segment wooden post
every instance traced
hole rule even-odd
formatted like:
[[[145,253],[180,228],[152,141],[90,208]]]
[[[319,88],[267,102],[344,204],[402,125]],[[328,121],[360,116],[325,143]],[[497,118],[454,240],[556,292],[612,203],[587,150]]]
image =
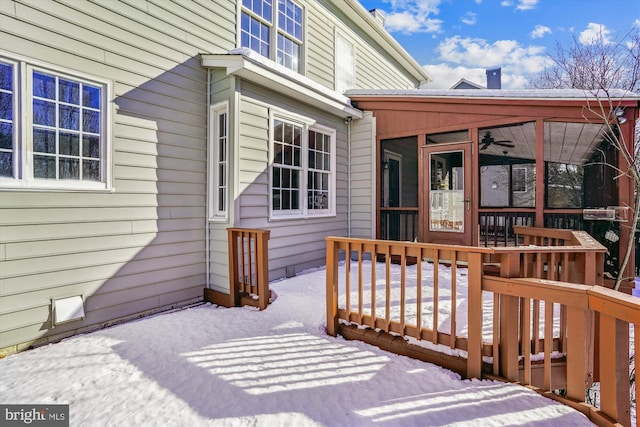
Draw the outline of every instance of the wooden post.
[[[515,381],[519,379],[518,361],[519,345],[518,341],[519,327],[519,298],[506,295],[500,295],[500,305],[499,309],[500,323],[499,327],[500,331],[500,342],[499,346],[500,356],[500,371],[502,376],[510,380]],[[500,265],[500,277],[518,277],[520,266],[520,258],[519,253],[510,253],[508,254],[501,254]]]
[[[469,253],[468,266],[468,347],[467,370],[467,378],[476,378],[481,379],[482,359],[482,328],[483,324],[482,299],[482,254],[478,253]],[[453,331],[451,336],[455,336],[455,331]]]
[[[587,351],[589,351],[588,340],[588,334],[592,331],[587,331],[586,324],[585,308],[567,306],[567,344],[566,348],[567,358],[567,396],[578,401],[583,401],[585,396],[585,386],[590,382],[588,377],[587,366]]]
[[[337,243],[330,238],[326,238],[326,288],[327,334],[331,336],[337,336],[338,326],[338,264],[336,247]]]
[[[600,351],[599,355],[600,363],[600,405],[603,412],[625,426],[630,426],[630,399],[629,392],[630,388],[629,375],[629,359],[628,328],[627,323],[604,314],[600,312]]]
[[[270,237],[270,231],[266,230],[262,230],[256,233],[256,253],[257,273],[259,305],[259,309],[262,310],[266,309],[270,299],[269,280],[268,255],[268,241]]]
[[[536,169],[535,206],[535,227],[544,227],[544,197],[546,188],[545,177],[545,168],[544,132],[544,120],[539,118],[536,122]]]
[[[501,375],[506,378],[513,381],[518,381],[519,377],[518,362],[518,353],[519,348],[518,339],[518,318],[519,320],[518,308],[519,298],[506,295],[500,295],[500,367]]]
[[[230,302],[232,306],[239,306],[239,291],[238,287],[239,283],[238,270],[238,257],[237,236],[234,229],[230,228],[228,231],[228,241],[229,263],[230,296]]]

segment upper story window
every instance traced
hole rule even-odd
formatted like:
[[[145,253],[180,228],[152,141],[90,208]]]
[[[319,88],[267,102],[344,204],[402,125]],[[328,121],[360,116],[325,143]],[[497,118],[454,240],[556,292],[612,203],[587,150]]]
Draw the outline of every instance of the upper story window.
[[[335,42],[335,90],[340,93],[343,93],[347,90],[355,88],[355,45],[348,39],[339,33],[336,33]]]
[[[0,185],[4,187],[29,187],[91,189],[107,189],[107,159],[108,155],[106,125],[107,121],[106,102],[107,84],[38,67],[25,62],[0,59]],[[24,114],[18,114],[19,109],[24,110]],[[23,100],[24,105],[19,104],[18,99]]]
[[[292,120],[284,117],[274,117],[272,145],[273,159],[271,170],[271,191],[270,204],[272,217],[299,217],[317,215],[333,215],[335,211],[335,145],[336,135],[335,130]]]
[[[303,30],[303,14],[302,7],[292,0],[242,0],[241,31],[240,43],[242,47],[247,47],[267,57],[288,68],[297,72],[301,72],[301,65]]]

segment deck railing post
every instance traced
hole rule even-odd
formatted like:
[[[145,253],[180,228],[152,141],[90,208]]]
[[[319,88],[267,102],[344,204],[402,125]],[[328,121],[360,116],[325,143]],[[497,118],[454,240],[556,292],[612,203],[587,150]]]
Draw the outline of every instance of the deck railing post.
[[[478,253],[469,253],[468,266],[468,347],[467,370],[467,378],[476,378],[481,379],[482,375],[482,328],[483,324],[482,297],[482,254]],[[454,332],[451,336],[455,336]]]
[[[592,316],[587,316],[588,307],[567,307],[567,348],[566,352],[567,356],[567,396],[578,401],[583,401],[585,397],[585,388],[590,386],[591,381],[588,363],[590,359],[590,354],[593,350],[590,337],[591,331],[586,320]]]
[[[600,318],[600,351],[599,355],[600,363],[600,405],[603,412],[625,426],[630,425],[629,372],[629,365],[628,324],[620,320],[601,313]]]
[[[269,280],[268,257],[268,241],[270,237],[270,231],[266,230],[259,230],[256,235],[256,258],[257,280],[259,304],[259,309],[262,310],[266,309],[270,298],[270,291],[268,285]]]
[[[230,296],[230,302],[232,306],[239,306],[239,289],[238,287],[240,282],[238,272],[238,245],[237,241],[238,237],[234,229],[230,228],[228,230],[228,241],[229,263]]]
[[[338,270],[337,247],[337,243],[329,237],[326,240],[326,305],[327,317],[326,321],[327,325],[327,334],[331,336],[337,336],[338,326]]]

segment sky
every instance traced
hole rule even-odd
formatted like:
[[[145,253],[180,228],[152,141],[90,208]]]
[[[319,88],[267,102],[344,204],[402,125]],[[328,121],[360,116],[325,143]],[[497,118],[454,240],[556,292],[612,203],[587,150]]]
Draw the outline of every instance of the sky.
[[[556,53],[558,43],[567,48],[574,37],[582,43],[587,43],[600,32],[606,40],[613,42],[622,40],[629,31],[640,26],[640,0],[359,0],[367,10],[378,9],[385,13],[387,29],[394,37],[427,71],[434,80],[427,86],[436,89],[449,88],[462,78],[486,86],[485,69],[497,67],[502,67],[502,88],[525,88],[530,75],[540,72],[546,64],[550,64],[549,56]]]
[[[285,280],[269,283],[276,298],[264,312],[248,307],[227,309],[206,304],[140,319],[13,355],[0,359],[0,402],[4,404],[44,405],[69,404],[70,426],[165,426],[290,427],[493,426],[562,427],[592,425],[583,414],[518,385],[487,380],[462,380],[459,375],[435,365],[386,352],[362,342],[327,336],[325,330],[325,269],[315,269]],[[463,269],[459,269],[458,295],[466,295]],[[392,275],[395,284],[400,278],[399,267],[394,265]],[[417,266],[407,267],[407,275],[415,277]],[[423,270],[425,290],[429,282],[426,266]],[[460,309],[459,323],[465,325],[464,309]],[[442,287],[439,294],[447,300],[447,287]],[[440,266],[443,284],[447,266]],[[344,262],[339,270],[344,274]]]

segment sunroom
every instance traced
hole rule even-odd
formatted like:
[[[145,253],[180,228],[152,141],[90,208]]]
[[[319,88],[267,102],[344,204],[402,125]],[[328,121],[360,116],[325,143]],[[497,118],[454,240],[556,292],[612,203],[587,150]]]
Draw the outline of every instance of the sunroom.
[[[577,90],[470,90],[374,91],[349,91],[348,96],[362,109],[373,112],[375,118],[377,156],[375,177],[377,238],[383,239],[481,246],[511,246],[519,243],[513,231],[513,225],[585,230],[607,247],[606,271],[613,277],[617,274],[620,256],[630,238],[629,220],[633,217],[633,180],[624,173],[633,163],[623,152],[633,153],[634,124],[638,117],[638,95],[620,91],[598,94]]]

